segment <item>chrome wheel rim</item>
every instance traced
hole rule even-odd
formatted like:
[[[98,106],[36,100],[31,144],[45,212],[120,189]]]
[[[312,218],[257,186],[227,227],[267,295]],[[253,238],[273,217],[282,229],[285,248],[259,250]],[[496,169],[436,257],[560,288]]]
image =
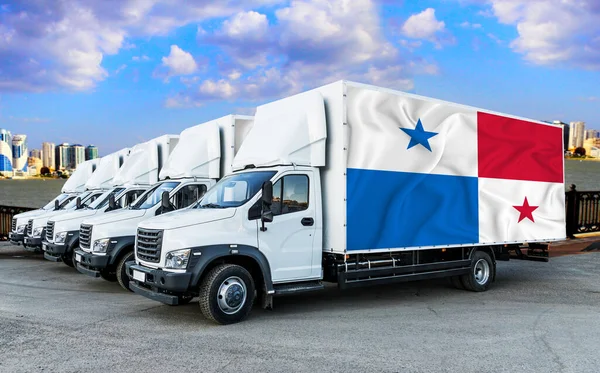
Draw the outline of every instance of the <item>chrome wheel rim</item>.
[[[217,293],[217,303],[221,311],[227,314],[233,314],[239,311],[243,306],[245,304],[247,291],[245,283],[238,277],[232,276],[222,282]]]
[[[488,262],[484,259],[480,259],[475,263],[474,270],[474,277],[476,282],[480,285],[485,285],[487,282],[489,278],[490,274],[490,267]]]

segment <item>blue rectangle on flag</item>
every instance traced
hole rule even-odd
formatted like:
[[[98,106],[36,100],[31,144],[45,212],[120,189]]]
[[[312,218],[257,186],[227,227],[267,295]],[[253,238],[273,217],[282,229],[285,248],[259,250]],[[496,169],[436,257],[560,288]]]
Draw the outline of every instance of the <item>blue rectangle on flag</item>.
[[[470,177],[358,169],[348,168],[347,173],[347,250],[362,250],[478,243],[479,239],[478,198],[478,181],[476,177]]]

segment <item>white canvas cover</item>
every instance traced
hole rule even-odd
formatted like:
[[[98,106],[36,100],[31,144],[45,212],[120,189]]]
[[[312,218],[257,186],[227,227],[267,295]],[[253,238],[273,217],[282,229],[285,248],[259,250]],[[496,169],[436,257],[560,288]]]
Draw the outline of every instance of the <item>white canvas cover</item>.
[[[253,124],[253,116],[229,115],[224,117],[214,120],[186,129],[180,134],[179,141],[160,173],[160,179],[163,180],[167,178],[171,179],[197,177],[202,178],[219,179],[232,171],[231,167],[234,156]]]
[[[243,169],[247,166],[252,165],[256,167],[278,165],[299,165],[319,167],[325,165],[325,145],[327,134],[324,101],[320,92],[313,90],[257,107],[253,128],[244,141],[234,159],[233,170]]]
[[[99,163],[99,159],[94,159],[83,162],[78,165],[75,170],[66,181],[61,190],[62,193],[77,193],[85,191],[85,184],[95,171],[98,163]]]
[[[112,186],[131,185],[151,185],[159,181],[159,175],[162,165],[166,163],[169,156],[178,143],[179,135],[164,135],[159,137],[137,145],[133,147],[125,162],[112,181]]]
[[[131,149],[128,148],[123,149],[100,158],[95,171],[87,181],[85,184],[85,189],[107,189],[112,187],[112,181],[118,171],[125,161]]]

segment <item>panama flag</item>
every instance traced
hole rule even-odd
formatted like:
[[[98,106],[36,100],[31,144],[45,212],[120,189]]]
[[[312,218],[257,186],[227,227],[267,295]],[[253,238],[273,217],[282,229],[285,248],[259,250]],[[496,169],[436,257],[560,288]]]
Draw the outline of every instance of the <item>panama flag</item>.
[[[514,243],[557,240],[565,237],[565,216],[562,128],[479,111],[468,107],[406,95],[349,86],[347,96],[349,139],[346,184],[346,237],[348,250],[377,250],[458,245]]]

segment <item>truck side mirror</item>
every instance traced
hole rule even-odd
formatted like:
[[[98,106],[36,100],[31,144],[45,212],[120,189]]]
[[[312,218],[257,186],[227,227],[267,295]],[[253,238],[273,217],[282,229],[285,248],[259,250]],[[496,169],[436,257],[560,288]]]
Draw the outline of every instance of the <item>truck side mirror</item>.
[[[271,208],[273,197],[273,185],[271,181],[267,181],[263,183],[261,200],[262,202],[261,217],[262,227],[259,229],[264,232],[268,229],[264,226],[266,222],[273,222],[273,214]]]
[[[109,196],[109,206],[108,211],[110,211],[116,209],[116,205],[115,198],[113,194],[112,194],[110,195]]]
[[[55,201],[54,206],[54,210],[59,210],[59,208],[60,208],[58,199],[56,200]]]
[[[76,199],[76,209],[81,209],[81,199],[82,198],[78,197]]]

